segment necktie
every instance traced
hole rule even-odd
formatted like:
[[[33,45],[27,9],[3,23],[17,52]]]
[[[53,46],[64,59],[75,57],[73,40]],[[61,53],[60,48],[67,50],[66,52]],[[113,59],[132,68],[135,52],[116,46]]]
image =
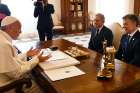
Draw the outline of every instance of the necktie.
[[[125,48],[127,49],[128,46],[130,41],[131,36],[129,35],[127,35],[125,43]]]
[[[127,38],[128,40],[128,44],[130,42],[131,38],[131,36],[129,34]]]
[[[97,37],[99,34],[99,29],[97,29],[96,34]]]

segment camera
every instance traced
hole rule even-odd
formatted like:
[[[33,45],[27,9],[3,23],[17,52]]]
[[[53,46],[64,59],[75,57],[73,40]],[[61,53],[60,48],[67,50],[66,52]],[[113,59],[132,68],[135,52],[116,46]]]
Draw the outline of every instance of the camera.
[[[44,0],[38,0],[34,2],[34,5],[37,6],[42,6],[42,1]]]

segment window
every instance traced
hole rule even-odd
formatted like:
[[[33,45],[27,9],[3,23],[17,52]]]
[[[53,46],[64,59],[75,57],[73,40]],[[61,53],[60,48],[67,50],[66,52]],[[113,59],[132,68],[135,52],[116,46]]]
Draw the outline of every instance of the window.
[[[7,4],[7,5],[9,8],[11,12],[11,15],[19,19],[22,24],[22,29],[23,33],[25,31],[35,31],[36,29],[36,25],[37,19],[35,19],[33,15],[34,11],[34,7],[33,2],[32,0],[2,0],[2,3]]]
[[[134,0],[96,0],[96,10],[95,8],[97,14],[98,13],[102,13],[104,14],[106,19],[106,23],[105,24],[109,25],[113,22],[117,22],[122,23],[122,17],[127,14],[129,13],[133,13]]]

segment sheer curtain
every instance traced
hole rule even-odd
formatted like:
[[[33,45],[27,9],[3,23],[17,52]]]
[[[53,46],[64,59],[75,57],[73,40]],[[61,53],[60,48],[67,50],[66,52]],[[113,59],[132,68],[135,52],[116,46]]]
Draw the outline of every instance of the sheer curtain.
[[[120,22],[118,23],[122,24],[122,17],[127,14],[129,13],[133,13],[134,1],[135,0],[96,0],[96,13],[103,13],[105,15],[106,19],[106,20],[105,24],[108,25],[109,25],[114,22]]]
[[[2,0],[2,4],[3,3],[7,4],[11,12],[11,15],[17,18],[21,21],[22,25],[22,31],[25,32],[26,31],[27,32],[36,31],[36,21],[37,21],[33,16],[34,9],[33,2],[32,0]]]
[[[29,32],[33,31],[31,32],[35,32],[37,31],[36,27],[37,23],[37,18],[34,18],[33,14],[34,12],[34,4],[33,6],[34,1],[35,1],[37,0],[31,1],[33,0],[1,0],[3,4],[4,3],[7,4],[11,12],[12,16],[16,17],[17,18],[21,21],[22,25],[22,31],[25,32]],[[55,9],[55,11],[58,15],[62,16],[60,15],[61,13],[60,4],[60,0],[49,0],[49,3],[53,4]]]

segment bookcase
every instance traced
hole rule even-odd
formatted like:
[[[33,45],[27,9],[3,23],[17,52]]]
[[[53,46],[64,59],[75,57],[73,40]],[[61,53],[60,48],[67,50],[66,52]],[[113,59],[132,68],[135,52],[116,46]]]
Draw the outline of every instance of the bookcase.
[[[140,0],[134,0],[134,13],[138,16],[140,16]]]
[[[88,0],[61,0],[61,16],[62,22],[64,26],[64,33],[69,34],[82,33],[87,32],[88,24]]]

